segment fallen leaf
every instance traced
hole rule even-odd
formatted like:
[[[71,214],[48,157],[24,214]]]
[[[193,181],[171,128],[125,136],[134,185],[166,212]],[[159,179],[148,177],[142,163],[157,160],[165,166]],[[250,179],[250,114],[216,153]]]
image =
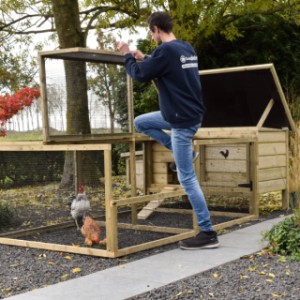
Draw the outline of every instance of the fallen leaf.
[[[211,297],[214,297],[214,294],[213,293],[209,293],[207,294]]]
[[[272,296],[275,298],[281,298],[283,295],[282,294],[272,293]]]
[[[48,261],[48,264],[51,265],[55,265],[57,263],[50,261]]]
[[[218,278],[219,276],[219,274],[218,273],[214,273],[212,274],[214,278]]]
[[[266,279],[267,282],[272,283],[274,281],[271,279]]]
[[[65,274],[61,276],[61,280],[66,280],[67,279],[69,275],[67,274]]]
[[[246,279],[250,277],[247,275],[240,274],[240,279]]]
[[[261,271],[260,270],[259,275],[265,275],[267,274],[263,271]]]
[[[64,258],[68,260],[72,260],[72,257],[70,256],[64,256]]]
[[[258,265],[254,266],[252,266],[248,267],[248,271],[255,271],[258,267]]]
[[[73,275],[74,274],[81,272],[81,269],[79,268],[74,268],[72,271]]]
[[[290,271],[288,270],[286,270],[285,273],[288,277],[290,275]]]
[[[269,273],[268,276],[272,278],[275,278],[276,277],[275,274],[271,273]]]

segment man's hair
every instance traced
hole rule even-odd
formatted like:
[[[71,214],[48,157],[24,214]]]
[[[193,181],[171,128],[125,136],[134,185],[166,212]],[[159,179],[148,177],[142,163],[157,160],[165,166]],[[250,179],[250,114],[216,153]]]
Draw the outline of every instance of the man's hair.
[[[164,12],[154,12],[147,18],[147,22],[149,27],[151,31],[154,31],[154,26],[156,26],[161,30],[167,33],[169,33],[172,31],[173,23],[171,16],[168,13]]]

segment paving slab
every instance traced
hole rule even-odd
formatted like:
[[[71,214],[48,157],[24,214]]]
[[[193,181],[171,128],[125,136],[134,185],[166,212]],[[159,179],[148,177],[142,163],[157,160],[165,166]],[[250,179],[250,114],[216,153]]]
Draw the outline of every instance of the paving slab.
[[[266,242],[262,242],[262,232],[270,229],[273,225],[278,223],[284,219],[284,217],[280,217],[262,222],[219,236],[221,246],[216,249],[194,250],[187,250],[175,249],[154,255],[119,266],[111,268],[88,275],[67,281],[7,298],[10,300],[66,300],[70,299],[87,300],[123,300],[182,279],[199,273],[237,259],[244,255],[248,255],[261,250],[266,246]]]

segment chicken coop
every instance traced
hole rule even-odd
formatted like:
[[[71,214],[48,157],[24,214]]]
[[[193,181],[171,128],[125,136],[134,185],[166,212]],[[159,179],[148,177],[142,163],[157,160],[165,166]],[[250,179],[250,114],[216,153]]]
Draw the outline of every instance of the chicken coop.
[[[172,154],[145,135],[136,133],[133,127],[133,84],[124,67],[124,57],[118,53],[107,51],[82,48],[73,48],[39,53],[43,135],[43,140],[38,142],[22,142],[0,143],[0,151],[14,151],[18,153],[40,151],[55,151],[73,154],[75,165],[74,172],[75,192],[82,179],[82,154],[91,151],[101,152],[102,175],[100,180],[104,185],[102,214],[97,212],[93,216],[104,232],[106,239],[105,247],[81,245],[83,238],[77,231],[72,221],[58,223],[32,229],[18,230],[0,234],[0,243],[11,245],[114,258],[172,243],[194,236],[197,231],[197,226],[192,209],[163,205],[170,200],[172,204],[186,195],[178,183],[176,174],[169,171],[169,165],[172,161]],[[294,130],[294,125],[273,64],[255,66],[204,71],[200,73],[207,109],[207,113],[202,127],[197,133],[194,140],[195,149],[200,152],[200,157],[195,163],[195,169],[204,191],[208,195],[242,195],[248,197],[249,213],[221,212],[211,212],[216,219],[222,214],[222,222],[213,224],[215,230],[221,229],[257,218],[258,214],[258,194],[275,190],[283,191],[283,206],[288,206],[288,135],[290,130]],[[128,189],[125,196],[118,191],[119,184],[113,171],[114,160],[112,154],[116,146],[124,146],[126,154],[121,155],[126,162],[127,185]],[[67,229],[81,241],[79,246],[69,242],[43,239],[43,234]]]
[[[282,207],[287,208],[289,204],[289,133],[296,129],[283,93],[273,64],[251,66],[201,71],[200,75],[207,112],[202,125],[196,134],[194,140],[195,149],[200,152],[200,159],[195,162],[195,167],[202,188],[206,196],[235,196],[246,199],[250,218],[259,216],[259,195],[270,192],[279,191],[282,195]],[[145,187],[149,191],[158,191],[167,185],[174,184],[178,178],[168,171],[168,166],[172,161],[172,153],[157,143],[148,144],[149,148],[146,153],[146,162],[148,162]],[[140,214],[141,218],[147,217],[159,203],[149,203]]]

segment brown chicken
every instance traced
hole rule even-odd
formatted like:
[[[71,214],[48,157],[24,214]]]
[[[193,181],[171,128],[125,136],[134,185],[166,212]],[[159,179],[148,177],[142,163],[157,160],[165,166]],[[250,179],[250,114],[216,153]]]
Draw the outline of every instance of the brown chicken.
[[[98,223],[87,213],[85,213],[84,218],[83,225],[81,228],[81,232],[85,238],[85,245],[91,246],[94,244],[98,244],[100,243],[100,239],[101,229]]]

